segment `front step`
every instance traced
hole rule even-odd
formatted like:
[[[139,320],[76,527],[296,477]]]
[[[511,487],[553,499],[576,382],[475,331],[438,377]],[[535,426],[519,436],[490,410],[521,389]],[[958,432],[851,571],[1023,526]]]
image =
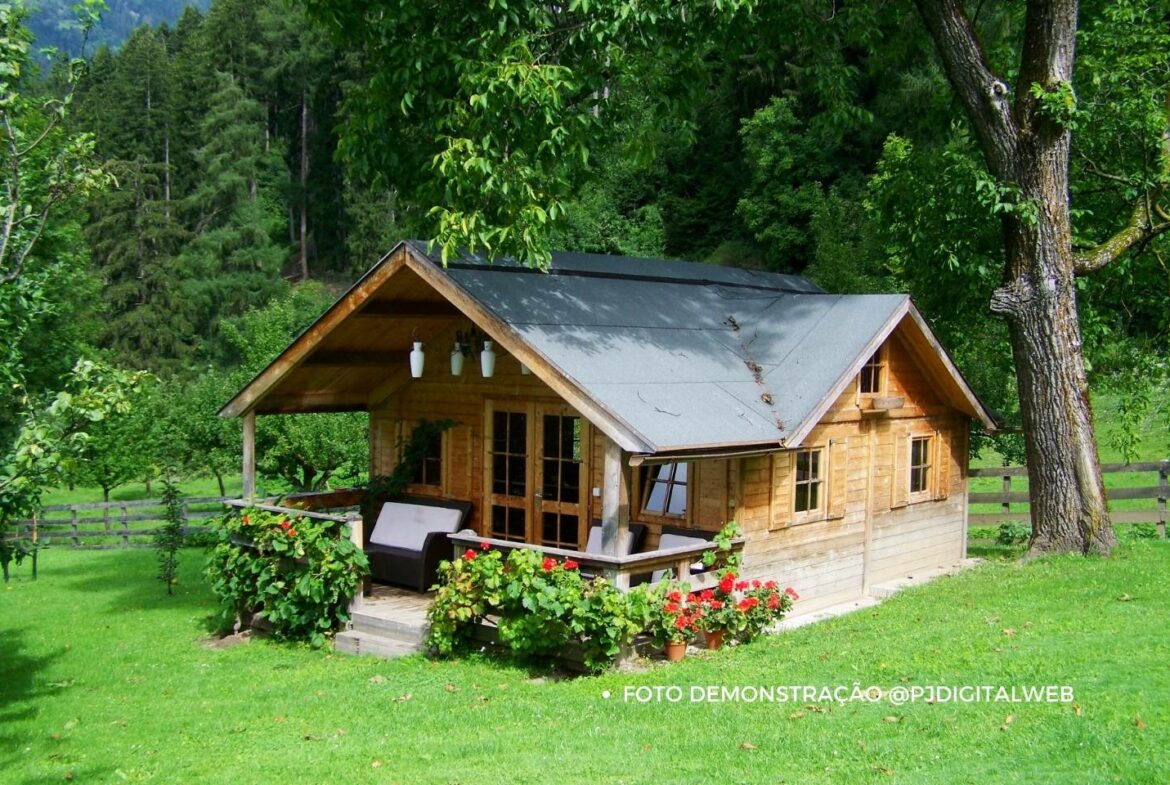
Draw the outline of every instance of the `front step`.
[[[426,625],[387,618],[372,613],[361,611],[352,611],[350,624],[352,631],[365,633],[409,644],[421,644],[425,637],[427,629]]]
[[[376,656],[384,658],[392,658],[411,655],[423,651],[422,643],[413,643],[388,637],[384,637],[375,633],[357,629],[340,632],[335,636],[335,652],[357,655]]]

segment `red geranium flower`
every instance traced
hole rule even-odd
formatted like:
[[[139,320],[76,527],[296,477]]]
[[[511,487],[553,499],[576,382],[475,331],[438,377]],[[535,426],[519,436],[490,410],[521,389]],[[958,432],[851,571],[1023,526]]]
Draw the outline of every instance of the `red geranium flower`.
[[[751,581],[751,585],[753,589],[758,589],[761,587],[761,583],[758,579]]]
[[[681,592],[677,591],[672,591],[667,595],[667,599],[672,602],[677,603],[682,601],[682,596]]]
[[[288,533],[290,537],[295,537],[297,533],[295,529],[289,529]]]
[[[576,570],[579,568],[579,564],[575,561],[571,559],[567,559],[563,564],[564,568],[567,570]]]
[[[773,589],[773,590],[778,588],[778,583],[774,580],[768,580],[763,586],[768,589]]]
[[[556,562],[553,558],[549,557],[545,557],[541,565],[542,569],[547,572],[551,572],[556,566]]]
[[[664,606],[664,611],[668,613],[678,613],[680,610],[680,606],[675,602],[667,602]]]
[[[772,610],[777,610],[780,606],[780,600],[779,595],[773,594],[769,596],[767,603],[768,608]]]
[[[723,608],[724,603],[719,600],[714,599],[710,601],[710,607],[714,610],[719,610]]]
[[[464,560],[469,561],[473,560],[476,556],[476,552],[471,549],[467,549],[464,554],[463,557]]]
[[[291,525],[289,521],[287,520],[283,520],[279,523],[281,527],[287,530],[290,526]]]
[[[479,544],[480,549],[485,551],[489,549],[491,544],[485,541],[481,541]]]
[[[245,515],[243,516],[242,517],[242,521],[243,525],[249,525],[250,521],[249,516]]]
[[[754,608],[758,605],[758,599],[754,597],[749,597],[740,601],[737,607],[741,611],[745,612]]]
[[[787,587],[784,591],[792,600],[799,600],[799,596],[795,590],[791,587]]]
[[[674,626],[678,629],[684,629],[690,624],[690,620],[684,615],[680,615],[675,619]]]
[[[701,601],[712,601],[714,598],[714,590],[708,589],[701,592],[700,597]]]
[[[724,594],[729,594],[733,591],[735,584],[734,575],[729,573],[722,578],[719,584],[720,591]]]
[[[746,590],[749,586],[749,582],[745,580],[746,581],[740,581],[735,584],[735,591],[742,591]]]

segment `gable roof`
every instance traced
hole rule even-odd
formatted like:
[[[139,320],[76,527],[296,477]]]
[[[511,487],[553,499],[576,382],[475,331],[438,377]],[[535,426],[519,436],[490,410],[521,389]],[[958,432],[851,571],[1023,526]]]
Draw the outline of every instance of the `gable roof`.
[[[941,372],[952,404],[993,429],[992,419],[958,373],[906,295],[831,295],[801,277],[695,263],[572,253],[555,253],[548,274],[508,261],[490,264],[480,256],[464,255],[445,266],[420,243],[407,240],[380,261],[327,312],[219,412],[227,417],[262,409],[263,398],[332,331],[388,283],[396,270],[407,266],[624,449],[643,454],[684,454],[691,451],[729,452],[797,446],[856,375],[866,360],[896,328],[912,331],[927,349],[923,357]],[[299,411],[316,410],[307,398]]]

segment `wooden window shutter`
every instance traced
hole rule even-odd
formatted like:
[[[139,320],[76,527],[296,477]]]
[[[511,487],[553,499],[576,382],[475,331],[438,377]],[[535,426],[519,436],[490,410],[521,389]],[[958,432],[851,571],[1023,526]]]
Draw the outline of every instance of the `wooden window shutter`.
[[[936,447],[934,459],[936,464],[935,481],[935,499],[946,499],[949,494],[950,452],[944,440],[944,434],[942,430],[936,429],[934,436]]]
[[[772,455],[772,476],[771,480],[772,502],[772,519],[769,525],[772,530],[786,527],[791,524],[793,515],[793,488],[794,476],[792,451],[783,451]]]
[[[907,431],[895,433],[892,453],[893,463],[891,497],[891,509],[908,505],[909,491],[909,476],[911,452],[911,434]]]
[[[826,510],[828,518],[839,518],[844,517],[848,492],[849,447],[847,438],[831,440],[827,450],[828,454],[828,474],[826,488],[828,493]]]

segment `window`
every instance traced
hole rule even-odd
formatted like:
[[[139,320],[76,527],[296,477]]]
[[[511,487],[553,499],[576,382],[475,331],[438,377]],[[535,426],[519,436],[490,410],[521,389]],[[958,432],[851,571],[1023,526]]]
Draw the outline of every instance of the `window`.
[[[687,487],[688,465],[684,463],[672,463],[649,467],[646,472],[642,508],[643,513],[681,517],[686,516],[687,504]]]
[[[431,436],[421,460],[415,468],[412,480],[412,484],[438,487],[442,487],[442,432],[434,432]]]
[[[882,358],[882,352],[880,348],[867,361],[860,372],[859,381],[859,392],[863,394],[881,394],[884,389],[884,373],[885,365]]]
[[[821,449],[798,450],[795,457],[796,462],[794,503],[794,511],[798,513],[816,511],[822,508],[823,495],[822,491],[823,477],[823,458]]]
[[[931,437],[912,438],[911,445],[910,486],[910,493],[922,493],[930,490],[930,475],[931,463],[930,458],[932,441]]]

